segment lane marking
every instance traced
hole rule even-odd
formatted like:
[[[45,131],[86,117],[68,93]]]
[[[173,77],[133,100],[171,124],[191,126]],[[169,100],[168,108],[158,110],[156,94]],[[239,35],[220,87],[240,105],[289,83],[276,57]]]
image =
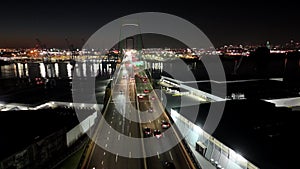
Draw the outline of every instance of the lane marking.
[[[120,140],[120,135],[118,135],[118,140]]]
[[[103,155],[106,155],[106,152],[104,152]]]
[[[169,154],[172,161],[173,161],[173,158],[171,152],[169,150]]]
[[[115,159],[116,164],[118,159],[118,154],[117,152]]]
[[[129,158],[131,158],[131,152],[129,152]]]
[[[104,161],[102,161],[101,163],[103,166],[104,162]]]
[[[114,121],[109,122],[112,124],[113,122]]]
[[[157,156],[159,160],[160,158],[160,156],[158,152],[157,151]]]
[[[110,134],[110,131],[108,131],[108,134]]]
[[[109,145],[105,144],[105,148],[106,147]]]
[[[131,132],[129,132],[129,137],[131,137]]]
[[[107,137],[107,140],[109,140],[109,137]]]

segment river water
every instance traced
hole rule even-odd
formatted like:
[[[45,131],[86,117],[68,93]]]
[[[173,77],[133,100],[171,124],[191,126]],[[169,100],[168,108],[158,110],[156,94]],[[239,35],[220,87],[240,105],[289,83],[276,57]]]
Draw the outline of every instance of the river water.
[[[0,68],[0,79],[19,78],[34,78],[38,77],[47,78],[72,78],[73,74],[81,77],[90,76],[95,76],[102,73],[112,73],[114,70],[111,64],[87,63],[77,63],[73,65],[69,62],[60,62],[58,63],[49,63],[51,64],[43,63],[15,63],[7,65],[1,65]]]

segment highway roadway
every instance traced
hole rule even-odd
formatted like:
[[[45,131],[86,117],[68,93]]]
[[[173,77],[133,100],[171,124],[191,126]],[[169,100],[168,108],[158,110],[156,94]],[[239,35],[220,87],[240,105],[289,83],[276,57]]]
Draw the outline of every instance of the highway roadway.
[[[169,129],[162,129],[161,124],[162,120],[170,121],[158,97],[152,88],[150,81],[144,71],[134,70],[139,75],[132,78],[133,74],[132,69],[128,64],[123,64],[121,66],[113,88],[112,95],[108,105],[103,113],[103,117],[98,124],[95,135],[95,142],[102,145],[92,144],[90,149],[85,156],[83,168],[92,169],[133,169],[166,169],[163,162],[167,161],[171,162],[175,165],[176,169],[191,169],[195,168],[182,145],[179,140],[179,133],[173,125],[173,123]],[[139,143],[134,145],[135,151],[131,151],[129,143],[125,141],[123,135],[134,138],[144,138],[143,128],[150,127],[152,130],[157,129],[162,132],[162,138],[157,138],[153,137],[141,139]],[[109,127],[105,127],[103,120],[105,120]],[[148,89],[150,93],[145,93],[143,89]],[[137,96],[143,94],[143,99]],[[114,134],[116,130],[120,134]],[[138,156],[143,153],[143,157]],[[106,151],[112,149],[114,151]]]

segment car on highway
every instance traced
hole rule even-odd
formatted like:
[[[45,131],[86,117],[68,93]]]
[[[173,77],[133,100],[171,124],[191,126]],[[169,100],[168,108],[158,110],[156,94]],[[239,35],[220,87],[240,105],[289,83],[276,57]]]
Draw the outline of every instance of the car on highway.
[[[163,165],[164,169],[176,169],[174,163],[173,163],[169,161],[165,161]]]
[[[151,100],[155,100],[156,99],[154,95],[153,97],[152,95]]]
[[[151,91],[148,89],[144,89],[143,93],[144,92],[145,93],[149,93]]]
[[[171,126],[169,122],[165,120],[162,120],[161,123],[161,127],[164,129],[166,129],[170,127]]]
[[[143,130],[145,136],[147,137],[152,136],[152,132],[151,128],[147,127],[146,126]]]
[[[153,136],[157,138],[158,140],[161,136],[162,138],[162,134],[161,131],[156,129],[156,130],[153,131]]]
[[[153,112],[153,107],[149,107],[148,110],[148,112]]]
[[[140,99],[143,99],[145,97],[142,95],[138,95],[139,100]]]
[[[143,99],[147,96],[145,94],[138,94],[138,99]]]

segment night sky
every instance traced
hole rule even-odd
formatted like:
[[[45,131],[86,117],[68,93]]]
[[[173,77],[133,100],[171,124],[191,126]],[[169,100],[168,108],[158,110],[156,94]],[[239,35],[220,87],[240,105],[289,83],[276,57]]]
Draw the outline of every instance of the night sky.
[[[294,2],[283,1],[279,3],[273,2],[245,1],[234,2],[230,1],[214,2],[185,0],[180,2],[176,1],[146,1],[142,0],[138,1],[123,2],[113,1],[92,1],[84,0],[79,3],[75,1],[22,1],[0,2],[0,19],[0,47],[34,47],[37,37],[48,47],[67,48],[65,38],[68,38],[70,42],[80,47],[83,43],[90,36],[103,25],[122,16],[139,12],[160,12],[169,13],[183,18],[198,26],[205,33],[215,46],[220,46],[226,44],[263,44],[268,40],[274,44],[282,44],[292,39],[296,41],[300,40],[300,14],[298,5]]]

